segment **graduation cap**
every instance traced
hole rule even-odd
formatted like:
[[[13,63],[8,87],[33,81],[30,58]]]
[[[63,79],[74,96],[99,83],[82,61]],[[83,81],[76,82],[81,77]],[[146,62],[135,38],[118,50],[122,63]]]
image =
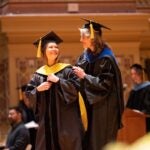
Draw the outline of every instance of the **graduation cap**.
[[[101,36],[102,33],[101,28],[105,28],[106,29],[111,30],[111,29],[107,27],[102,24],[96,22],[92,20],[84,19],[86,18],[80,18],[87,22],[87,23],[84,24],[82,28],[86,28],[91,30],[90,31],[91,35],[90,34],[92,40],[94,37],[94,30],[99,32]]]
[[[34,42],[33,44],[38,48],[37,53],[37,57],[41,57],[41,51],[44,46],[49,42],[56,42],[54,43],[59,44],[64,41],[54,32],[52,31],[48,33],[39,39]]]

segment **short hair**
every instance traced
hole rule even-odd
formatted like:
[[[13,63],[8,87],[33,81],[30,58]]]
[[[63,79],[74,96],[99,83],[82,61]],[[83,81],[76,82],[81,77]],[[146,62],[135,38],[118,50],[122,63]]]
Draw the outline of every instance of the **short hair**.
[[[142,65],[138,64],[133,64],[130,68],[130,69],[134,69],[137,73],[142,75],[143,74],[144,68],[143,69]]]
[[[21,113],[22,116],[23,112],[22,109],[18,106],[12,106],[8,108],[10,109],[8,110],[10,110],[14,109],[16,112]]]

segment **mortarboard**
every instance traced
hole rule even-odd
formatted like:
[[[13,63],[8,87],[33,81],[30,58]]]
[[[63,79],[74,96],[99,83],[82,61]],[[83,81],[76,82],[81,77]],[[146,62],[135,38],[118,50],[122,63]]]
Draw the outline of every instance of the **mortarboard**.
[[[84,19],[86,18],[80,18],[87,22],[87,23],[84,24],[82,28],[85,28],[90,29],[91,35],[91,39],[95,38],[94,37],[94,30],[99,32],[101,36],[101,33],[102,35],[101,28],[109,29],[110,31],[111,29],[107,27],[102,24],[96,22],[92,20]]]
[[[38,48],[37,53],[37,57],[41,57],[41,50],[45,45],[46,44],[49,42],[56,42],[54,43],[59,44],[64,41],[54,32],[52,31],[48,33],[34,42],[33,44]]]

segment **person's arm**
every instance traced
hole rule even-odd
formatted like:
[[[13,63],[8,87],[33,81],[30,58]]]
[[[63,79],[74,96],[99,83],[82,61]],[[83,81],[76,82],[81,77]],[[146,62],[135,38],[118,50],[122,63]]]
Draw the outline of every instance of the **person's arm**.
[[[76,87],[75,80],[74,80],[76,76],[74,75],[71,67],[67,67],[69,68],[65,68],[62,72],[62,76],[60,77],[56,76],[58,75],[50,74],[47,79],[51,82],[53,82],[53,84],[56,84],[57,88],[62,95],[62,99],[64,99],[65,103],[68,104],[69,104],[77,100],[78,96],[78,92]]]
[[[26,95],[29,99],[31,103],[31,104],[33,107],[34,113],[36,109],[36,104],[37,98],[39,95],[41,93],[47,90],[51,87],[52,83],[51,83],[47,81],[41,81],[44,79],[40,77],[36,74],[34,74],[32,78],[28,84],[27,85],[26,92],[25,90]]]
[[[110,94],[113,89],[112,87],[114,86],[115,82],[115,72],[113,66],[111,62],[108,58],[103,58],[105,59],[101,60],[99,65],[97,65],[97,69],[96,67],[97,72],[96,76],[84,73],[83,74],[83,69],[79,68],[79,70],[74,70],[77,76],[82,79],[81,82],[81,90],[84,90],[84,91],[86,94],[88,100],[90,104],[93,104],[100,101],[104,99]],[[82,84],[84,88],[84,89],[82,89]],[[81,69],[81,73],[80,71]]]

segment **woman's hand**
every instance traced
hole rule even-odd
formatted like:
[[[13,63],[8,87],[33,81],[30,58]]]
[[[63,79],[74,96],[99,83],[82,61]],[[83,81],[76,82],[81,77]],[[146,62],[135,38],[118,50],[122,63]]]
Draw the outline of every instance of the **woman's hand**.
[[[49,89],[51,87],[52,83],[47,81],[48,82],[44,82],[40,84],[37,88],[37,91],[42,92],[40,91],[45,91]]]
[[[82,68],[75,66],[73,66],[73,70],[76,75],[81,79],[85,79],[83,78],[87,75],[86,74]]]
[[[50,74],[49,76],[48,74],[47,81],[51,82],[56,83],[60,80],[59,79],[56,75],[52,74]]]

